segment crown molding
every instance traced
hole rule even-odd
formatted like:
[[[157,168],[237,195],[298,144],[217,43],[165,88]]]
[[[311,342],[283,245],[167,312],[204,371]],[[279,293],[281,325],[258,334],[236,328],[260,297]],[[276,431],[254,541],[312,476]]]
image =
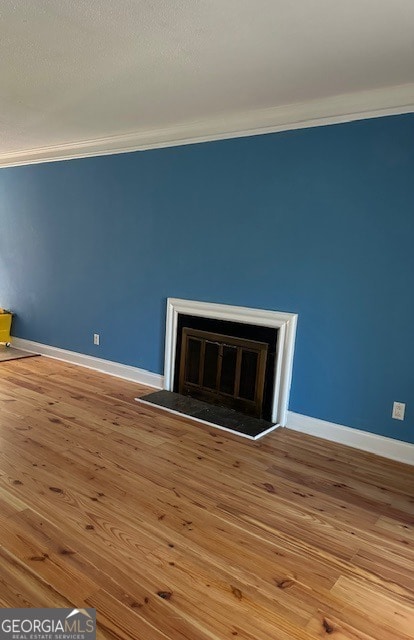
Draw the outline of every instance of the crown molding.
[[[241,113],[234,113],[199,121],[157,129],[141,130],[131,133],[27,150],[0,154],[0,167],[15,166],[65,160],[77,158],[116,154],[219,140],[342,123],[385,116],[410,113],[414,112],[414,83],[384,88],[344,94],[322,99]]]

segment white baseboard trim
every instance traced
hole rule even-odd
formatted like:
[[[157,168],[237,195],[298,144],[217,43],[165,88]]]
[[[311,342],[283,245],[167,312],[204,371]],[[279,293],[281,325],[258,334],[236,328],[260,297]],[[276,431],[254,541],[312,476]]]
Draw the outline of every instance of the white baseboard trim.
[[[295,413],[288,411],[287,428],[331,441],[349,446],[387,458],[408,464],[414,465],[414,444],[408,443],[391,438],[378,435],[368,432]]]
[[[124,379],[159,389],[163,388],[163,376],[143,369],[79,353],[32,341],[13,337],[12,342],[13,346],[30,352],[37,353],[59,360],[81,366]]]
[[[319,419],[288,411],[287,428],[372,453],[407,464],[414,465],[414,444],[412,444]],[[13,346],[34,353],[38,353],[59,360],[84,367],[127,380],[159,389],[164,388],[164,376],[139,368],[43,344],[28,340],[12,337]]]

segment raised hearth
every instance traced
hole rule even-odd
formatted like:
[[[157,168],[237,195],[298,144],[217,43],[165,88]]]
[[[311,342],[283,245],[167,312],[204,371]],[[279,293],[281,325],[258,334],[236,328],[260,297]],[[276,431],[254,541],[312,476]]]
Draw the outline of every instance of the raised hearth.
[[[179,394],[163,390],[158,391],[137,399],[137,400],[143,404],[153,405],[159,408],[164,409],[176,414],[180,414],[206,424],[255,440],[261,437],[275,428],[274,424],[265,420],[252,417],[225,407],[221,407],[217,406]]]

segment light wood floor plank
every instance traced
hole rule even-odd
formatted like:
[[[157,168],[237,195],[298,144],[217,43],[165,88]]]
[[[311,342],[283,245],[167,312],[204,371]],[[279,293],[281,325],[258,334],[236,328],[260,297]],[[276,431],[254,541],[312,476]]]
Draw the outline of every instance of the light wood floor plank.
[[[0,363],[0,606],[88,606],[97,608],[98,638],[132,640],[309,640],[331,636],[339,640],[408,640],[414,638],[414,468],[281,428],[256,443],[135,403],[134,398],[149,391],[143,386],[42,357]]]

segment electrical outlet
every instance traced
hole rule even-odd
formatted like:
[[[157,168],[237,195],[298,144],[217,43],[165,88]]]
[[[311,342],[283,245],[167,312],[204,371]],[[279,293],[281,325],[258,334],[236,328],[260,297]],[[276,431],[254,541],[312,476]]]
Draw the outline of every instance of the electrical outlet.
[[[100,335],[96,333],[94,333],[93,336],[93,341],[94,345],[95,345],[99,346],[100,342]]]
[[[404,420],[405,412],[405,403],[395,401],[393,404],[392,418],[394,419],[403,421]]]

